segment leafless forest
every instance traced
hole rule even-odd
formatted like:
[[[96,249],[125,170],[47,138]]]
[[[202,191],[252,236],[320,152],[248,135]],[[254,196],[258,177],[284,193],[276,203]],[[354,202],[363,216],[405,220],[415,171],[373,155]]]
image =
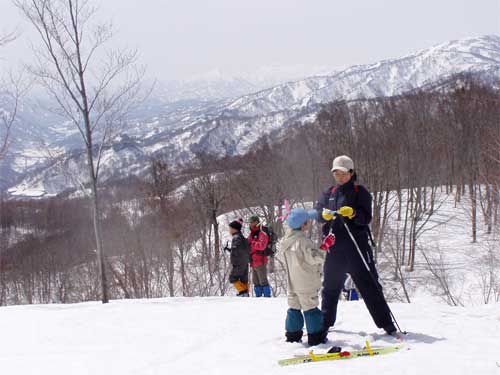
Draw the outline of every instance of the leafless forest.
[[[469,216],[466,225],[470,243],[478,242],[478,233],[494,234],[499,232],[500,164],[500,93],[472,76],[459,76],[428,90],[397,97],[351,102],[337,102],[324,106],[314,123],[296,125],[273,144],[265,139],[248,155],[217,160],[207,155],[200,155],[191,167],[178,172],[166,159],[150,160],[148,179],[142,180],[132,177],[125,181],[95,185],[94,197],[99,195],[100,215],[94,218],[93,199],[64,197],[28,201],[0,198],[0,304],[71,302],[101,299],[103,281],[109,298],[149,298],[169,296],[200,296],[225,295],[231,292],[227,280],[230,265],[223,250],[226,227],[220,216],[228,212],[230,219],[257,211],[281,235],[282,223],[278,220],[285,199],[296,205],[314,202],[322,191],[332,185],[329,167],[334,155],[348,154],[355,160],[359,181],[373,193],[373,233],[378,244],[376,253],[383,279],[392,286],[388,297],[410,302],[415,264],[422,261],[446,302],[457,305],[463,303],[450,290],[447,265],[430,256],[419,240],[431,221],[447,220],[438,215],[445,197],[453,197],[456,208],[467,199]],[[500,246],[498,240],[490,245],[489,258],[478,260],[484,302],[500,300]],[[286,286],[278,254],[271,264],[275,268],[271,277],[274,295],[284,294]],[[94,223],[96,219],[102,229],[102,256],[104,266],[100,268]],[[388,223],[397,222],[397,231]],[[104,282],[100,271],[106,272]]]

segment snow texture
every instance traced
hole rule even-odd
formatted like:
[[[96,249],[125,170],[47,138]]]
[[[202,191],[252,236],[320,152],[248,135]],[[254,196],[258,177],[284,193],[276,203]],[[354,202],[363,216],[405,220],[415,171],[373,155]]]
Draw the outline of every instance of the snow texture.
[[[48,305],[5,307],[0,310],[0,352],[2,374],[30,374],[70,375],[104,374],[108,375],[199,374],[213,375],[226,374],[326,374],[377,374],[394,375],[417,374],[499,374],[500,322],[498,318],[499,304],[468,308],[451,307],[436,303],[429,299],[420,299],[411,304],[390,304],[403,328],[410,332],[405,336],[406,350],[376,358],[364,358],[341,361],[306,364],[282,368],[276,363],[280,359],[307,353],[308,349],[304,344],[284,342],[284,322],[287,305],[285,298],[266,299],[227,297],[208,298],[177,298],[150,300],[114,301],[107,305],[94,302],[71,305]],[[396,344],[396,339],[385,335],[374,326],[363,302],[340,302],[337,329],[329,334],[329,342],[316,348],[316,352],[323,352],[334,344],[347,350],[362,348],[366,339],[375,347]]]

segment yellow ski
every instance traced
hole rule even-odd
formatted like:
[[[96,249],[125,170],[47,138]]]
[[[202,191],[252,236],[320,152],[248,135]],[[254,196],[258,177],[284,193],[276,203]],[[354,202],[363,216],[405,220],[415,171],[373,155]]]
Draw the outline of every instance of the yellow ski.
[[[392,353],[402,349],[404,345],[400,345],[384,347],[370,347],[368,344],[365,349],[352,351],[342,351],[338,353],[334,353],[316,354],[312,351],[307,355],[280,360],[278,362],[279,365],[284,366],[313,362],[336,360],[343,360],[356,358],[370,356],[375,356]]]

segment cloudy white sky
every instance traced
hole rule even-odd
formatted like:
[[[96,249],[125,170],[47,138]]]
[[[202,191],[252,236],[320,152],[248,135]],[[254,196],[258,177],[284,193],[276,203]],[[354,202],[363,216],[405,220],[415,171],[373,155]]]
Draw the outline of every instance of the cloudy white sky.
[[[335,67],[374,62],[385,58],[396,57],[449,40],[488,34],[500,34],[500,0],[424,0],[412,1],[390,0],[154,0],[90,0],[100,5],[100,15],[113,21],[116,29],[116,39],[119,44],[138,48],[151,74],[161,79],[181,79],[204,74],[215,69],[227,74],[253,71],[265,66],[324,66]],[[0,0],[0,32],[17,28],[22,31],[22,37],[2,51],[2,59],[12,64],[30,59],[28,39],[37,40],[9,0]]]

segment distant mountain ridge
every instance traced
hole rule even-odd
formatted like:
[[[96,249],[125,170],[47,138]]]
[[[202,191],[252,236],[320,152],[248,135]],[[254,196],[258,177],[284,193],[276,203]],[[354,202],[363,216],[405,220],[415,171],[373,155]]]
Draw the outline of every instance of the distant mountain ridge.
[[[322,104],[341,99],[346,100],[392,96],[432,85],[450,76],[461,73],[474,73],[489,79],[500,78],[500,36],[490,35],[448,42],[399,58],[385,60],[372,64],[355,66],[327,75],[314,76],[281,84],[233,99],[211,97],[206,100],[195,99],[170,102],[166,99],[155,97],[140,111],[120,140],[106,151],[103,168],[103,179],[124,177],[131,174],[144,175],[150,156],[165,155],[174,165],[182,165],[191,161],[197,151],[219,156],[245,154],[260,137],[281,132],[294,122],[313,121]],[[26,196],[55,194],[72,187],[71,181],[42,160],[22,169],[22,153],[36,147],[28,144],[24,150],[17,144],[16,157],[10,158],[2,168],[15,171],[17,181],[10,186],[9,192],[14,195]],[[76,142],[75,135],[54,130],[55,126],[47,130],[57,134],[57,140],[50,146],[62,152],[70,142]],[[75,158],[66,163],[72,174],[78,174],[78,163]],[[244,83],[237,83],[245,91]]]

